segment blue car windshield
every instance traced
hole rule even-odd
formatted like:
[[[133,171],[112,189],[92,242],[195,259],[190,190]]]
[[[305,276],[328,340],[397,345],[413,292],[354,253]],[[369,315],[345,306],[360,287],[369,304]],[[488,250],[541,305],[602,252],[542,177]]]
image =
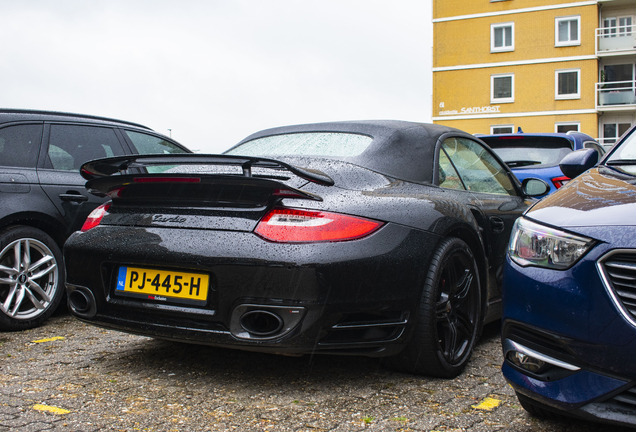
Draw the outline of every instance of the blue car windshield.
[[[265,156],[269,155],[292,156],[315,156],[338,157],[351,157],[360,155],[372,142],[374,138],[364,135],[348,133],[324,132],[313,132],[311,133],[296,133],[267,136],[249,141],[229,150],[224,154],[247,156]]]

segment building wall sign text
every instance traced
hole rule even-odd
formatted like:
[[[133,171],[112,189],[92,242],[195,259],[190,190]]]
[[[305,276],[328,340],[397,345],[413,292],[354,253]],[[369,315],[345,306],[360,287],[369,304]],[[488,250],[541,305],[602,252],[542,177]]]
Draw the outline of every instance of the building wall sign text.
[[[448,115],[467,114],[471,114],[494,113],[500,113],[500,106],[484,106],[482,107],[477,107],[461,108],[461,110],[445,110],[439,111],[439,115]]]

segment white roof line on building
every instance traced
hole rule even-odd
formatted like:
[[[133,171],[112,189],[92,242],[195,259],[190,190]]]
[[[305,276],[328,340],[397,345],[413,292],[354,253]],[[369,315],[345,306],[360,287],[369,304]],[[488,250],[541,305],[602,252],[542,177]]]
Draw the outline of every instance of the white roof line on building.
[[[597,55],[586,55],[584,56],[561,57],[555,58],[549,58],[525,60],[514,61],[493,63],[485,63],[470,65],[463,65],[440,67],[434,67],[431,71],[436,72],[462,70],[499,67],[504,67],[522,65],[550,63],[589,60],[597,60]]]
[[[465,15],[442,18],[437,18],[432,20],[433,23],[445,22],[471,19],[489,17],[523,13],[541,11],[558,9],[596,5],[598,0],[588,0],[579,2],[563,4],[542,6],[529,8],[482,13],[469,15]]]
[[[523,117],[556,115],[585,114],[596,114],[598,110],[592,109],[584,109],[582,110],[573,110],[551,111],[530,112],[512,113],[485,114],[479,115],[452,115],[432,117],[432,121],[457,120],[479,119],[494,118]]]

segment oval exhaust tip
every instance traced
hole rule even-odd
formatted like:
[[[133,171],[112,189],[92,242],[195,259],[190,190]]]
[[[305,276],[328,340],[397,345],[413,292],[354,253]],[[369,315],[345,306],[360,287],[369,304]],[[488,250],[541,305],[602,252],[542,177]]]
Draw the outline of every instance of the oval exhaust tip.
[[[283,320],[279,315],[265,310],[251,310],[242,315],[240,319],[240,325],[247,332],[256,336],[272,336],[279,332],[283,327]]]
[[[90,310],[90,300],[87,295],[83,291],[75,290],[70,293],[68,298],[69,304],[73,310],[79,313],[84,313]]]

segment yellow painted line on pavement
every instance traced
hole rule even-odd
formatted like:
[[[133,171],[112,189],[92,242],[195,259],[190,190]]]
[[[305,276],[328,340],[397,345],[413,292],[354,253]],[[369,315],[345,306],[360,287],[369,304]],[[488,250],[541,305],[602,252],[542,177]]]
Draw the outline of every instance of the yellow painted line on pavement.
[[[66,414],[70,413],[70,411],[62,408],[45,405],[39,404],[37,404],[32,407],[34,410],[50,412],[54,414],[63,415],[61,414]]]
[[[59,340],[65,340],[65,338],[60,336],[58,336],[49,338],[43,339],[30,341],[33,343],[42,343],[54,341]]]
[[[496,399],[488,397],[487,397],[478,404],[476,405],[472,405],[473,408],[477,409],[490,411],[495,408],[499,406],[501,402],[501,400]]]

